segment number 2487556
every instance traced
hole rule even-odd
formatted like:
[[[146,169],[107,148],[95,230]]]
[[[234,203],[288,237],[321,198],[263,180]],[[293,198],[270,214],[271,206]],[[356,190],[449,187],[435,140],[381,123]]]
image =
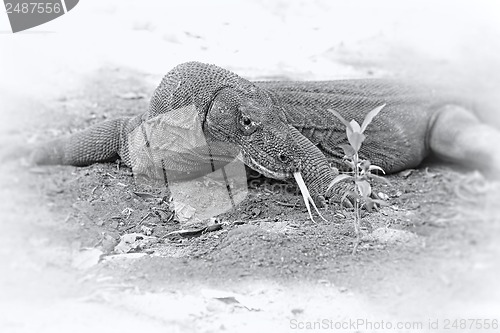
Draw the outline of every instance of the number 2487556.
[[[29,2],[13,4],[13,3],[6,2],[5,5],[7,14],[16,13],[28,14],[29,13],[37,13],[42,14],[44,13],[49,14],[54,13],[59,14],[62,10],[60,3],[43,3]]]

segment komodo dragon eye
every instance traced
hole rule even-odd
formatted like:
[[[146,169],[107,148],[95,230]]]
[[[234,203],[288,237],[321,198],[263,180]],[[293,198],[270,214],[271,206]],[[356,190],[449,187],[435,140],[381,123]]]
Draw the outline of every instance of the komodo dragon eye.
[[[243,133],[245,135],[249,135],[253,133],[256,129],[256,125],[249,117],[245,116],[241,116],[239,123],[240,123],[240,129]]]

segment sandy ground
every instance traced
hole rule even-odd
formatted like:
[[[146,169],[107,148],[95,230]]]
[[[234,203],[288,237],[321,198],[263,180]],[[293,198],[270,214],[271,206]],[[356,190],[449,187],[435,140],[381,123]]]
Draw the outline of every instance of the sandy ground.
[[[493,2],[408,2],[403,6],[394,1],[370,2],[291,1],[213,2],[190,1],[165,5],[158,2],[107,1],[81,3],[66,16],[26,32],[11,35],[5,13],[0,20],[0,137],[1,182],[0,199],[1,222],[0,245],[0,326],[3,332],[129,332],[138,330],[183,332],[252,331],[296,331],[319,322],[319,329],[334,330],[340,324],[364,319],[358,327],[344,327],[343,331],[377,331],[381,321],[412,326],[391,331],[439,331],[428,324],[437,320],[440,331],[457,319],[499,319],[500,297],[496,283],[500,272],[499,259],[498,185],[471,172],[435,163],[407,175],[390,176],[391,186],[376,189],[389,195],[390,207],[365,217],[366,238],[357,257],[350,256],[353,233],[349,217],[340,219],[334,206],[323,212],[331,223],[310,223],[297,195],[273,193],[267,180],[259,180],[239,208],[220,216],[223,229],[191,238],[165,236],[183,225],[170,222],[168,215],[147,215],[162,204],[162,193],[136,185],[128,170],[117,170],[116,163],[82,168],[65,167],[31,168],[24,163],[29,146],[77,130],[104,119],[143,112],[154,87],[165,73],[178,63],[194,60],[218,64],[251,79],[322,79],[400,76],[447,83],[480,102],[482,119],[498,127],[500,123],[498,88],[500,80],[498,6]],[[154,240],[135,253],[115,255],[119,236],[132,232],[143,233],[150,227]],[[133,192],[149,194],[139,198]]]

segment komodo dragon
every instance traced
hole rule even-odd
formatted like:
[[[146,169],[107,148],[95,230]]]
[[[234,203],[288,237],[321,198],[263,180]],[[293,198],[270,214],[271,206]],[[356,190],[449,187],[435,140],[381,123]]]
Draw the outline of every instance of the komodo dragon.
[[[312,82],[251,82],[229,71],[216,66],[195,62],[189,62],[177,66],[166,75],[153,94],[148,111],[135,117],[109,120],[67,137],[57,139],[36,149],[32,154],[32,162],[39,164],[62,164],[80,166],[121,158],[129,167],[133,162],[131,156],[136,148],[130,144],[130,134],[150,119],[190,107],[198,116],[206,142],[211,149],[211,158],[220,162],[218,168],[233,159],[236,154],[233,149],[225,148],[229,143],[239,149],[246,165],[268,177],[278,179],[290,178],[294,172],[300,172],[312,196],[329,196],[336,193],[324,193],[336,174],[331,165],[342,169],[343,150],[338,146],[346,143],[345,127],[328,109],[335,109],[348,120],[355,119],[360,123],[368,112],[381,105],[387,104],[365,131],[367,138],[360,152],[360,158],[369,160],[389,173],[415,167],[431,154],[443,159],[485,170],[494,165],[500,165],[498,156],[491,152],[493,142],[500,143],[500,132],[480,122],[470,109],[428,89],[416,88],[393,80],[370,79]],[[202,170],[196,162],[199,155],[194,149],[182,158],[160,167],[192,174]]]

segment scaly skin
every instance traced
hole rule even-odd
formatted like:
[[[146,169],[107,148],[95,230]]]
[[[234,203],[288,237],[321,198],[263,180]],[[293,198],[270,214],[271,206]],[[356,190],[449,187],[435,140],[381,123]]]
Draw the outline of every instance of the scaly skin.
[[[224,69],[211,65],[192,62],[179,65],[167,74],[153,95],[149,109],[145,114],[132,118],[123,118],[102,123],[70,137],[56,140],[35,150],[32,156],[34,162],[40,164],[60,164],[83,165],[120,158],[128,165],[132,165],[130,149],[136,149],[130,142],[130,134],[150,120],[174,110],[193,107],[198,116],[205,137],[220,166],[236,156],[236,151],[224,147],[229,144],[241,151],[245,164],[267,176],[279,179],[290,178],[295,171],[301,172],[312,195],[326,195],[325,190],[335,175],[328,163],[342,169],[342,150],[339,145],[347,142],[344,127],[328,109],[336,110],[349,120],[354,119],[361,123],[365,115],[377,106],[386,105],[365,132],[367,138],[360,152],[360,157],[380,166],[388,173],[418,166],[426,156],[434,152],[440,157],[467,164],[469,154],[474,154],[476,165],[483,169],[492,163],[486,144],[475,145],[470,143],[474,131],[479,127],[484,129],[471,112],[432,92],[386,80],[358,80],[315,82],[250,82]],[[196,161],[199,152],[187,151],[184,160],[173,161],[167,168],[181,172],[202,172]],[[488,128],[488,137],[483,141],[498,140],[500,136],[496,130]],[[457,129],[450,114],[454,108],[458,109]]]
[[[360,152],[361,158],[370,160],[374,164],[381,166],[386,172],[391,173],[418,166],[431,151],[427,143],[427,135],[432,116],[447,101],[441,96],[435,96],[432,92],[406,85],[396,81],[380,79],[362,79],[358,80],[311,82],[262,82],[257,84],[272,94],[276,104],[280,105],[285,112],[287,122],[297,129],[320,149],[335,166],[339,167],[344,154],[339,145],[348,143],[344,126],[328,109],[336,110],[348,120],[354,119],[361,124],[366,114],[380,105],[387,104],[365,131],[367,138]]]

